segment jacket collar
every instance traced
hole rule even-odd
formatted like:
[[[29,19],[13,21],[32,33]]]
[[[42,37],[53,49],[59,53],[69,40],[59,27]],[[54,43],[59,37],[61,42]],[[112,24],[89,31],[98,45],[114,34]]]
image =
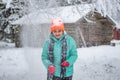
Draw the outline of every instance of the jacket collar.
[[[65,34],[63,33],[61,37],[59,39],[55,38],[55,37],[51,32],[50,36],[50,40],[51,39],[56,42],[59,41],[60,41],[64,38]]]

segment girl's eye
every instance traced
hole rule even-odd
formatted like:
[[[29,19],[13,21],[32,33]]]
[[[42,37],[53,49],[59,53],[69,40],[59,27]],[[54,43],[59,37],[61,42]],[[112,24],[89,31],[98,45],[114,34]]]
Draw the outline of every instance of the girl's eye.
[[[62,31],[60,30],[56,30],[52,32],[56,33],[60,33]]]

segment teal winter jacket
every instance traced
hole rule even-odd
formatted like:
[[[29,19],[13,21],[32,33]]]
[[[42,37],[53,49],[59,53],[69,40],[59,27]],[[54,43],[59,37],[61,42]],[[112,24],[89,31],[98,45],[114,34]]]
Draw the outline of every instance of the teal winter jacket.
[[[50,41],[51,40],[47,40],[44,45],[43,47],[42,56],[41,54],[42,61],[46,68],[48,69],[49,64],[50,65],[54,65],[56,70],[54,74],[56,76],[60,77],[61,67],[61,54],[62,50],[61,52],[62,46],[62,40],[64,36],[65,36],[67,43],[67,48],[66,61],[69,62],[70,65],[67,67],[66,68],[66,72],[65,76],[68,77],[73,75],[73,64],[74,64],[76,60],[78,55],[77,54],[76,44],[74,39],[68,35],[67,34],[63,34],[61,38],[60,39],[56,39],[51,33],[50,38],[53,39],[54,43],[54,49],[53,54],[54,52],[54,63],[51,63],[49,59],[49,52],[48,54],[49,50],[49,47],[48,49]]]

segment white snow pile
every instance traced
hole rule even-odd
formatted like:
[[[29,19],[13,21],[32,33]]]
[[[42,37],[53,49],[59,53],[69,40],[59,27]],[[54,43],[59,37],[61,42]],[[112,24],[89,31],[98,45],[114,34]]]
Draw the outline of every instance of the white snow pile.
[[[0,41],[0,49],[11,48],[15,47],[15,44],[13,43],[7,43],[3,41]]]

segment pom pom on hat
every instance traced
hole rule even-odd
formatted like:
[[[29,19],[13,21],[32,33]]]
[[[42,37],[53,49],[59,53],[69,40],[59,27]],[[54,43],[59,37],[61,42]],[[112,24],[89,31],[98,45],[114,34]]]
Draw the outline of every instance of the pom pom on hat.
[[[60,30],[64,31],[64,24],[62,20],[63,19],[56,17],[58,18],[54,18],[52,21],[51,27],[50,28],[50,32],[53,32],[55,30]]]

